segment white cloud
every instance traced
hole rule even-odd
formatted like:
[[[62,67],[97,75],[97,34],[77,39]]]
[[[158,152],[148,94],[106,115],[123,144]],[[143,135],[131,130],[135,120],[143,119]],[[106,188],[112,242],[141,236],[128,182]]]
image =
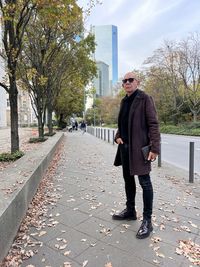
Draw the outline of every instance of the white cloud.
[[[121,36],[125,38],[127,37],[134,33],[137,34],[143,32],[149,28],[154,22],[156,27],[156,23],[158,16],[159,18],[162,14],[164,17],[164,13],[168,12],[172,9],[179,5],[183,0],[171,1],[149,0],[145,0],[145,1],[135,9],[133,11],[131,15],[124,21],[121,23],[122,28],[126,28],[125,35],[123,36],[124,35]]]
[[[119,75],[121,75],[133,68],[140,68],[143,62],[147,57],[152,55],[153,51],[159,47],[165,39],[170,39],[174,40],[184,38],[190,33],[188,32],[200,30],[199,14],[200,6],[200,0],[193,0],[189,2],[186,0],[123,0],[103,0],[103,5],[98,5],[92,10],[91,15],[88,19],[88,27],[90,24],[97,25],[106,25],[110,24],[118,26],[119,68]],[[81,1],[85,3],[88,1],[84,0],[79,0],[78,3]]]

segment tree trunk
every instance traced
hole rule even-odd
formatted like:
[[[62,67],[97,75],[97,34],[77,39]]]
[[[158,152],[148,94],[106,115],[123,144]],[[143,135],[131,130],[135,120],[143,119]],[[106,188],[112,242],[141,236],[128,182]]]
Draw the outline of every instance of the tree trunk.
[[[49,132],[48,134],[51,136],[52,134],[53,136],[53,130],[52,119],[52,115],[53,109],[52,111],[52,106],[49,102],[47,109],[47,124]]]
[[[63,114],[61,112],[59,115],[58,127],[62,128],[63,120]]]
[[[194,123],[197,122],[197,112],[195,110],[193,113],[193,121]]]
[[[38,128],[39,138],[44,138],[44,122],[42,120],[42,114],[38,114]]]
[[[9,96],[10,106],[10,111],[11,129],[11,153],[13,153],[17,151],[19,151],[19,143],[18,126],[18,93],[16,83],[13,79],[11,82],[10,80],[10,92]]]

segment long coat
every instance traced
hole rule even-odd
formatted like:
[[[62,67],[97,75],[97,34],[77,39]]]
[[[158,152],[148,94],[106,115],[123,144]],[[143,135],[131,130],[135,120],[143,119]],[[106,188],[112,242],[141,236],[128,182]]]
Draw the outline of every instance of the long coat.
[[[147,145],[151,144],[151,151],[155,153],[159,154],[160,150],[160,137],[159,126],[155,106],[152,97],[148,95],[144,92],[139,90],[131,105],[129,113],[128,124],[129,148],[129,157],[130,175],[141,175],[148,174],[151,170],[151,162],[145,163],[142,153],[141,148]],[[119,146],[118,147],[117,152],[114,163],[115,166],[121,166],[121,158]],[[115,140],[120,137],[119,128],[115,136]],[[121,108],[123,104],[123,98],[121,102]]]

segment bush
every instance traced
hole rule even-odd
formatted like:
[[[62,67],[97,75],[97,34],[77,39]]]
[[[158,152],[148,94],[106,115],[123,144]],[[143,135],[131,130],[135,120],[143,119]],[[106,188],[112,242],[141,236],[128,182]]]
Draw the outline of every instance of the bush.
[[[43,142],[47,140],[48,138],[45,137],[41,138],[37,137],[39,138],[31,138],[29,139],[29,143],[34,143]]]
[[[184,130],[185,129],[181,126],[169,125],[162,125],[160,126],[160,130],[162,133],[175,134],[183,134]]]
[[[196,126],[199,124],[197,123],[189,123],[191,124],[177,125],[179,126],[171,125],[160,125],[160,129],[161,133],[173,134],[182,135],[183,135],[200,136],[200,128]],[[193,126],[195,125],[196,127]]]
[[[185,123],[185,127],[188,129],[197,129],[198,128],[199,130],[200,126],[200,122],[191,122],[186,124]]]
[[[5,162],[14,161],[20,158],[24,155],[24,152],[20,151],[17,151],[13,153],[1,153],[0,156],[0,160],[1,162]]]

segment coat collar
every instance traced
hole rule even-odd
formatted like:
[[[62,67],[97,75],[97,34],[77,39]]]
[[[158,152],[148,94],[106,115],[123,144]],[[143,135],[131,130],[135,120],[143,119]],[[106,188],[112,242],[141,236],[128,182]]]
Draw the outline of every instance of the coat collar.
[[[145,93],[139,89],[138,88],[138,92],[132,103],[129,114],[129,118],[131,118],[133,115],[137,107],[140,102],[140,100],[144,98]]]

